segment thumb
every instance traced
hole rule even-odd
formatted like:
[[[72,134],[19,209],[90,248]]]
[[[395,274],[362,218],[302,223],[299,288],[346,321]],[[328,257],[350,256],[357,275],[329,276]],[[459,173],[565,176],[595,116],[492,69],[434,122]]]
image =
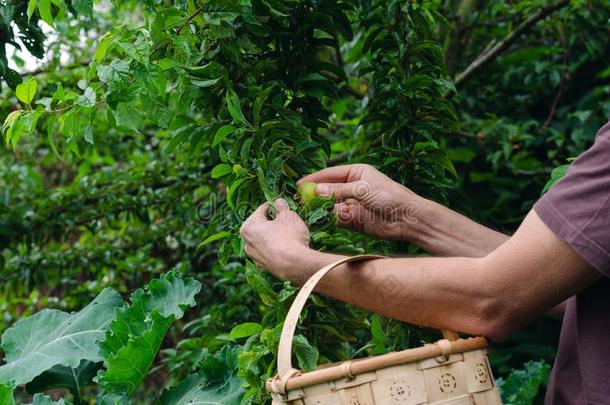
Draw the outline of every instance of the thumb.
[[[300,218],[297,213],[291,210],[289,205],[287,201],[281,198],[274,201],[276,209],[276,215],[275,219],[293,220],[296,218]]]
[[[360,180],[360,181],[345,183],[321,183],[316,185],[316,194],[325,197],[329,197],[333,195],[339,200],[354,199],[359,201],[365,198],[371,192],[371,187],[368,182]]]
[[[274,204],[277,212],[279,213],[283,211],[290,210],[289,204],[288,203],[285,199],[281,198],[279,198],[274,201]]]

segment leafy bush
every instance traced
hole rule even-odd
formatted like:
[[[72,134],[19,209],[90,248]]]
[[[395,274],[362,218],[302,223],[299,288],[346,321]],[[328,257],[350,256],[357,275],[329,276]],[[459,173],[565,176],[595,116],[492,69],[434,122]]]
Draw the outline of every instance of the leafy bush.
[[[525,405],[532,404],[539,392],[541,385],[547,385],[551,369],[549,365],[543,361],[530,361],[525,364],[523,369],[513,370],[505,380],[500,380],[498,384],[501,390],[503,403],[510,405]]]
[[[326,166],[348,162],[369,162],[422,195],[450,205],[490,225],[511,231],[540,194],[552,171],[591,143],[594,131],[610,113],[607,63],[609,7],[604,3],[559,2],[553,9],[535,2],[495,2],[488,7],[473,1],[443,2],[276,0],[98,2],[51,0],[0,0],[0,75],[6,82],[0,101],[7,150],[0,161],[0,233],[2,294],[5,363],[0,369],[6,399],[15,391],[18,400],[87,402],[96,396],[99,403],[186,403],[191,400],[265,403],[264,380],[275,373],[275,359],[281,325],[296,289],[264,274],[244,257],[237,229],[255,207],[282,195],[309,223],[314,248],[352,254],[367,251],[413,255],[418,249],[403,243],[379,241],[339,229],[329,211],[333,201],[318,198],[300,207],[294,197],[298,177]],[[433,338],[432,332],[378,317],[316,296],[302,319],[295,342],[296,364],[307,370],[325,362],[414,346]],[[41,362],[21,350],[14,337],[21,329],[48,319],[57,324],[88,313],[103,298],[108,310],[93,320],[103,326],[85,342],[62,348],[61,355]],[[552,361],[555,324],[539,323],[492,352],[493,367],[503,376],[533,357]],[[18,75],[8,65],[7,52],[19,36],[33,56],[41,56],[45,32],[45,64],[31,74]],[[543,16],[473,74],[466,74],[490,42],[504,39],[531,14]],[[38,331],[50,340],[55,332],[47,321]],[[18,69],[26,62],[15,53],[11,61]],[[16,372],[22,361],[38,366]],[[129,306],[119,297],[133,291]],[[200,283],[205,292],[193,301]],[[185,306],[196,307],[184,315]]]

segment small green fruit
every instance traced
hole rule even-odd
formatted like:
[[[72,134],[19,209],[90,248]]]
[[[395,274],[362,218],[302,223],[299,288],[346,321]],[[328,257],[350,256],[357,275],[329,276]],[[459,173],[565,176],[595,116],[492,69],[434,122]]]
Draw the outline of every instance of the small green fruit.
[[[304,204],[308,203],[316,197],[316,191],[315,193],[316,183],[314,182],[305,182],[298,187],[297,192],[298,197],[301,203]]]

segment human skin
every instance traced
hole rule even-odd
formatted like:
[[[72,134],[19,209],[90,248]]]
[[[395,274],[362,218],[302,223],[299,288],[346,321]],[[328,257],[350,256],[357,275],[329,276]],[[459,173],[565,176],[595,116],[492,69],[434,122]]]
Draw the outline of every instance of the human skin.
[[[297,186],[306,182],[315,182],[317,194],[323,196],[334,195],[337,201],[335,209],[340,225],[371,235],[387,239],[406,240],[419,246],[432,254],[440,256],[454,256],[481,257],[487,255],[507,240],[508,236],[481,225],[439,204],[421,197],[402,185],[395,182],[371,166],[363,164],[355,164],[328,168],[305,177],[297,182]]]
[[[515,234],[509,237],[484,227],[435,203],[425,200],[365,164],[328,169],[306,177],[301,181],[317,181],[318,194],[335,194],[338,202],[335,210],[343,226],[354,228],[372,235],[413,241],[438,257],[378,259],[360,263],[342,265],[328,274],[317,287],[318,292],[402,321],[486,336],[493,340],[503,340],[513,332],[593,283],[601,277],[564,242],[555,236],[533,211],[529,213]],[[337,260],[343,256],[318,252],[308,247],[309,231],[305,224],[283,199],[275,202],[278,213],[272,221],[267,216],[268,204],[261,205],[242,226],[242,236],[246,242],[245,251],[257,264],[280,278],[302,284],[320,268]]]
[[[307,182],[317,182],[317,194],[324,196],[334,195],[338,201],[334,209],[340,225],[373,236],[389,239],[409,241],[436,256],[484,257],[508,240],[509,236],[486,227],[444,206],[421,197],[402,185],[395,182],[372,166],[364,164],[355,164],[328,168],[309,175],[298,181],[297,186]],[[565,308],[565,301],[548,311],[546,315],[556,319],[562,319]]]

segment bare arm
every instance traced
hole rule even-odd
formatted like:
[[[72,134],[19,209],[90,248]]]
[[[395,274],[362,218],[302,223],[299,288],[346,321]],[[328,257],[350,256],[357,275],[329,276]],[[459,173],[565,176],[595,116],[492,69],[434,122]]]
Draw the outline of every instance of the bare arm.
[[[473,258],[462,257],[382,259],[358,265],[345,265],[331,272],[318,287],[320,292],[336,298],[403,321],[487,336],[494,340],[500,340],[602,277],[550,231],[532,210],[515,235],[485,257]],[[265,240],[256,240],[256,236],[263,239],[269,234],[268,224],[259,221],[260,231],[245,225],[248,254],[277,276],[301,283],[311,276],[317,269],[336,260],[340,256],[316,252],[304,246],[300,249],[294,245],[278,246],[285,255],[278,263],[278,252],[273,251]],[[286,219],[281,216],[273,222],[280,229]],[[287,223],[286,229],[294,231],[294,227]],[[277,241],[288,238],[287,234]]]
[[[406,239],[433,254],[443,256],[484,257],[493,251],[509,239],[509,236],[491,229],[475,222],[460,214],[450,209],[432,201],[422,199],[419,206],[410,223],[405,224],[404,234]]]
[[[405,240],[417,245],[434,255],[472,258],[483,257],[489,254],[508,240],[509,236],[486,227],[446,207],[432,201],[424,199],[403,186],[393,181],[369,165],[358,164],[328,168],[305,177],[299,182],[308,181],[319,182],[317,190],[322,195],[334,195],[339,201],[336,208],[339,220],[342,225],[379,237]],[[549,311],[546,315],[558,319],[562,319],[565,306],[563,302]]]
[[[432,253],[442,256],[484,257],[490,254],[511,238],[507,235],[493,230],[477,223],[460,214],[432,201],[424,200],[421,205],[421,212],[405,234],[409,235],[409,241]],[[562,319],[565,311],[565,301],[549,310],[545,315],[557,319]]]

